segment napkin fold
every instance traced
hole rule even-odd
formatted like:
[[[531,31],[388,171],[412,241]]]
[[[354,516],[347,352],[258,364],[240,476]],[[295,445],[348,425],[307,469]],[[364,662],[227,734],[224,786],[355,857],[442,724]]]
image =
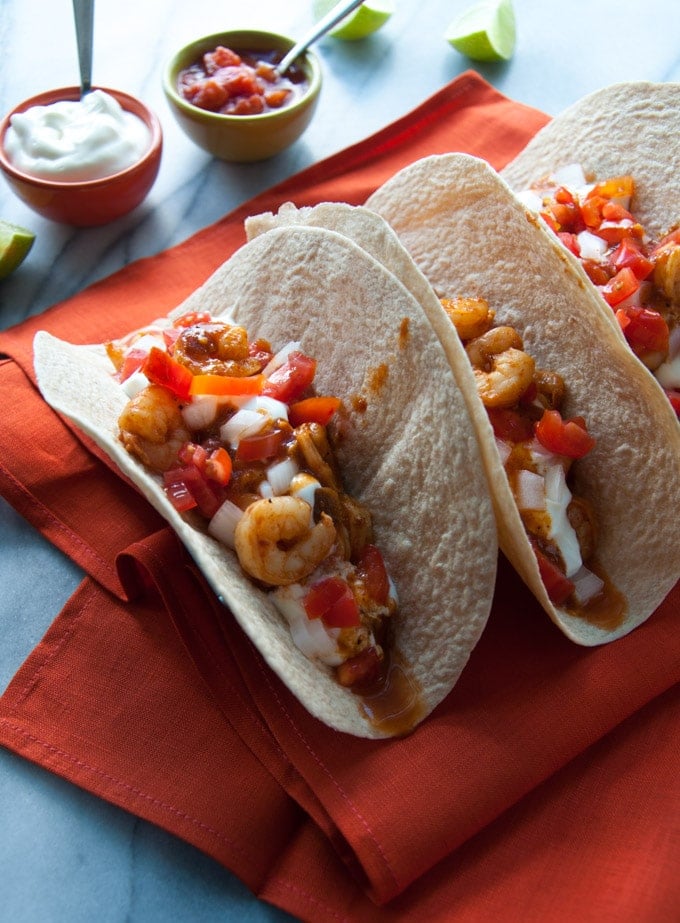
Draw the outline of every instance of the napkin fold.
[[[680,802],[680,755],[670,731],[680,716],[680,636],[675,625],[680,597],[677,587],[650,620],[630,635],[601,649],[574,646],[554,627],[502,558],[490,621],[456,688],[422,726],[402,741],[365,741],[332,732],[309,715],[268,668],[216,598],[172,531],[87,439],[47,408],[34,386],[31,339],[38,328],[78,343],[104,341],[167,312],[203,281],[244,240],[243,217],[293,200],[298,206],[333,199],[358,204],[397,169],[426,154],[458,150],[482,156],[501,169],[548,118],[503,97],[473,72],[467,72],[396,124],[275,187],[173,249],[133,264],[65,302],[0,335],[0,349],[12,358],[0,363],[6,417],[0,436],[0,493],[88,574],[0,699],[0,743],[88,790],[186,839],[232,870],[258,895],[305,920],[403,920],[664,920],[680,905],[673,806]]]

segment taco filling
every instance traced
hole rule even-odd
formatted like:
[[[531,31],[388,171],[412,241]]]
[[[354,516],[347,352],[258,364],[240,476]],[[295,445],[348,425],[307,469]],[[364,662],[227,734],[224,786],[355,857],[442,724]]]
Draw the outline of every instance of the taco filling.
[[[588,454],[596,444],[583,417],[563,418],[561,411],[566,395],[565,380],[554,371],[537,368],[534,359],[525,351],[522,337],[513,326],[495,324],[495,313],[485,299],[476,297],[454,298],[443,297],[439,300],[460,337],[473,370],[477,390],[493,429],[497,449],[524,527],[537,561],[542,581],[552,603],[574,615],[598,621],[605,615],[608,622],[615,623],[622,617],[625,603],[596,564],[597,524],[594,510],[587,500],[574,494],[570,476],[574,463]]]
[[[250,340],[245,328],[202,312],[189,312],[175,319],[158,322],[106,347],[118,380],[130,399],[118,418],[118,437],[126,450],[162,480],[164,492],[175,508],[235,552],[242,569],[255,584],[266,590],[289,626],[293,642],[308,659],[330,666],[340,685],[362,691],[378,682],[386,667],[390,622],[397,609],[396,590],[373,538],[370,510],[345,493],[332,442],[342,437],[343,411],[339,398],[314,393],[316,362],[293,341],[275,353],[267,340]]]
[[[579,164],[564,167],[518,194],[524,204],[539,215],[574,255],[613,312],[632,351],[653,373],[668,395],[676,414],[680,417],[680,229],[675,229],[658,240],[653,240],[629,209],[635,190],[634,176],[625,175],[589,182]]]

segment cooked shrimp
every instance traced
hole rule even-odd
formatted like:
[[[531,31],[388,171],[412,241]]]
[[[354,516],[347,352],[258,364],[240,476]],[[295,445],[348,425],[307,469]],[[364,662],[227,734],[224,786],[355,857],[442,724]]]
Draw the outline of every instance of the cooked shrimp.
[[[252,577],[264,583],[275,586],[283,586],[298,582],[311,574],[329,553],[335,541],[336,531],[331,518],[322,512],[317,524],[313,523],[310,504],[300,498],[288,496],[278,496],[256,501],[248,507],[236,526],[235,535],[235,547],[241,567]]]
[[[466,341],[480,336],[487,332],[492,325],[495,313],[489,306],[485,299],[476,297],[462,297],[458,298],[440,298],[441,303],[449,318],[453,324],[461,340]]]
[[[515,404],[533,381],[535,366],[533,358],[523,351],[522,339],[514,328],[507,326],[499,326],[472,340],[465,349],[472,365],[479,395],[486,407],[496,408],[509,407]]]
[[[178,401],[163,387],[151,384],[141,391],[127,403],[118,420],[120,439],[127,451],[153,470],[161,472],[171,469],[177,462],[178,453],[183,444],[190,439],[190,435],[184,423]]]
[[[245,328],[218,322],[208,324],[195,325],[183,329],[174,344],[173,357],[195,374],[209,373],[237,377],[243,377],[258,373],[262,368],[259,360],[249,356],[247,332]]]
[[[669,301],[676,306],[680,306],[680,245],[676,243],[669,243],[660,248],[655,256],[654,283]]]

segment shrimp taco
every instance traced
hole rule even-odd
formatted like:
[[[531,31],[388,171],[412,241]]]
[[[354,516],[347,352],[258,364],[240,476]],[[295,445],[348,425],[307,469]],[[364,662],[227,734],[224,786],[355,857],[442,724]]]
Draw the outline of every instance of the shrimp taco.
[[[442,348],[417,301],[392,273],[349,239],[328,229],[276,228],[243,246],[170,316],[106,345],[70,345],[42,331],[35,338],[35,364],[39,386],[47,401],[96,441],[174,528],[216,592],[271,667],[311,713],[334,729],[374,739],[407,732],[430,713],[454,686],[487,621],[494,587],[497,550],[495,526],[476,434]]]
[[[500,546],[552,619],[573,641],[590,646],[619,638],[648,618],[680,576],[680,554],[675,537],[675,513],[680,496],[680,435],[673,412],[660,387],[626,347],[619,329],[600,308],[600,296],[588,285],[552,233],[529,214],[489,165],[470,156],[453,154],[428,157],[399,172],[365,203],[389,222],[438,296],[422,303],[462,384],[469,392],[495,506]],[[461,361],[472,367],[473,379],[461,377]]]
[[[620,83],[587,96],[550,122],[501,174],[528,208],[539,215],[565,246],[602,297],[601,306],[620,327],[631,349],[662,385],[678,416],[680,412],[680,186],[677,175],[680,146],[680,83]]]

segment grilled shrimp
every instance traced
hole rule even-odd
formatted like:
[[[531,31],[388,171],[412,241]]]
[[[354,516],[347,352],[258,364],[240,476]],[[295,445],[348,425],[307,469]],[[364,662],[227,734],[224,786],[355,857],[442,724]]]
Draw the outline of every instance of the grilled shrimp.
[[[190,439],[190,434],[184,423],[178,402],[164,387],[151,384],[141,391],[127,403],[118,420],[120,439],[127,451],[153,470],[159,472],[169,470],[177,463],[178,453],[184,443]]]
[[[479,395],[486,407],[495,408],[509,407],[515,404],[533,381],[535,366],[533,358],[523,351],[522,339],[514,328],[507,326],[499,326],[470,341],[465,348],[473,369]]]
[[[489,306],[485,299],[476,297],[463,297],[459,298],[441,298],[440,301],[449,318],[453,324],[461,340],[466,341],[480,336],[487,332],[492,325],[495,313]]]
[[[321,513],[318,523],[313,523],[311,508],[307,502],[299,498],[284,495],[255,501],[247,507],[235,529],[235,549],[242,568],[252,577],[264,583],[274,586],[283,586],[298,582],[311,574],[329,553],[336,539],[336,531],[332,520],[327,514]]]

